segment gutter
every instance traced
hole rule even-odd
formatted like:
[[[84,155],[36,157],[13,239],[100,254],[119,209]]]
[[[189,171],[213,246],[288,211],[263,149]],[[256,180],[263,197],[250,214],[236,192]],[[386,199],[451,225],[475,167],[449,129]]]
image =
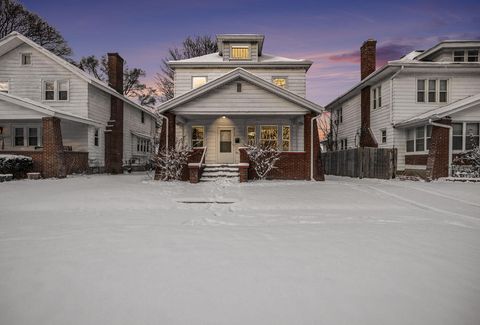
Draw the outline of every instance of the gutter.
[[[311,126],[310,134],[311,137],[310,142],[310,180],[313,181],[315,180],[313,176],[314,168],[313,146],[313,128],[314,122],[322,116],[322,114],[320,114],[312,118],[311,119]],[[317,137],[318,135],[318,129],[317,131]]]
[[[451,175],[452,167],[452,163],[453,143],[453,127],[450,125],[446,125],[438,123],[432,121],[432,119],[429,119],[428,122],[429,125],[446,128],[449,129],[449,141],[448,160],[448,174],[449,178]]]
[[[394,90],[393,85],[394,87],[394,80],[404,69],[404,65],[402,65],[400,69],[390,78],[390,121],[392,128],[394,124],[394,93],[393,95]],[[392,129],[392,139],[393,149],[395,146],[395,133]]]

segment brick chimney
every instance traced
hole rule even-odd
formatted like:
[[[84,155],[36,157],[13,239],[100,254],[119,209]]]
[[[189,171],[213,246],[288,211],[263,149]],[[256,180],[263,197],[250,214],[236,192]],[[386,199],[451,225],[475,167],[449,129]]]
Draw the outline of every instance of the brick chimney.
[[[361,89],[361,119],[360,142],[360,147],[379,147],[373,136],[370,127],[370,101],[371,87],[367,86]],[[376,40],[370,39],[364,42],[360,49],[361,61],[360,60],[361,68],[361,80],[364,79],[376,70]]]
[[[108,71],[109,85],[114,89],[121,94],[123,94],[123,69],[124,61],[122,57],[117,53],[108,53]]]
[[[124,104],[123,100],[111,94],[111,107],[110,120],[108,123],[105,133],[105,163],[106,171],[112,173],[121,173],[123,166],[123,134]],[[118,53],[108,53],[108,69],[109,85],[119,93],[123,95],[123,67],[124,61]]]
[[[364,42],[360,49],[361,61],[361,80],[365,79],[365,78],[376,70],[376,44],[377,40],[369,39]]]

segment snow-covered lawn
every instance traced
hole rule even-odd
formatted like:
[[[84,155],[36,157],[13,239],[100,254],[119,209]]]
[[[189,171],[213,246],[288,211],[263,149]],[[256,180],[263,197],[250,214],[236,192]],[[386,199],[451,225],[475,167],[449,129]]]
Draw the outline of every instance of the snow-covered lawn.
[[[145,181],[143,175],[74,177],[62,180],[18,181],[0,184],[0,324],[249,324],[480,324],[480,184],[436,182],[431,183],[330,178],[324,183],[293,181],[238,184],[224,183],[212,184],[165,183]],[[218,203],[185,203],[181,201]]]

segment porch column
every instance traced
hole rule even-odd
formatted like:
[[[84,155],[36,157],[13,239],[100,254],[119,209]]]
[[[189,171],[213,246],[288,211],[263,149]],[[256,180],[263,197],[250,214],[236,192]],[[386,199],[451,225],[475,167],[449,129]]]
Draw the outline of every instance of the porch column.
[[[61,130],[60,119],[55,117],[44,117],[42,120],[43,128],[42,132],[43,152],[43,168],[42,173],[44,178],[48,178],[53,177],[62,178],[66,177],[65,159],[63,145]]]
[[[324,181],[324,174],[320,154],[320,144],[317,125],[317,120],[313,120],[313,176],[316,181]],[[316,116],[309,113],[304,116],[304,151],[306,152],[305,163],[305,179],[310,180],[311,166],[311,129],[312,127],[311,122],[312,118]]]
[[[427,160],[427,164],[426,175],[427,179],[437,179],[441,177],[448,177],[449,148],[449,144],[452,139],[450,139],[450,129],[438,126],[432,126],[431,141],[430,149]],[[441,124],[449,126],[451,125],[451,118],[446,118],[434,122]]]
[[[168,143],[169,149],[171,149],[175,148],[176,142],[176,119],[174,114],[169,112],[163,114],[168,118]],[[160,137],[160,150],[161,150],[166,147],[166,129],[162,124],[162,127]],[[162,123],[166,123],[165,119],[163,119]]]

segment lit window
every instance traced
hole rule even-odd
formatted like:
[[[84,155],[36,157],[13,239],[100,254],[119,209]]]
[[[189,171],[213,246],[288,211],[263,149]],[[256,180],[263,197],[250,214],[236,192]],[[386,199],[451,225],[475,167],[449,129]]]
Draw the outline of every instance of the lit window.
[[[465,51],[463,50],[455,50],[454,53],[454,62],[464,62],[465,60]]]
[[[0,81],[0,92],[8,93],[9,91],[9,82],[7,81]]]
[[[479,147],[479,139],[480,135],[479,131],[479,123],[466,123],[466,150],[471,150],[475,147]]]
[[[479,55],[479,51],[478,49],[476,50],[468,50],[467,53],[467,61],[470,62],[478,62]]]
[[[381,107],[382,106],[381,87],[382,86],[378,86],[378,87],[372,89],[372,95],[371,93],[372,98],[371,105],[372,109],[376,109]]]
[[[44,81],[44,100],[54,100],[55,90],[55,82],[53,81]]]
[[[192,147],[204,147],[205,134],[204,127],[202,126],[195,126],[193,127],[192,128]]]
[[[283,77],[274,77],[273,79],[272,77],[272,82],[277,86],[286,89],[287,87],[287,78]]]
[[[262,147],[269,148],[275,148],[277,147],[278,139],[278,130],[277,126],[261,126],[260,139],[260,144]]]
[[[94,134],[94,144],[95,146],[99,146],[99,130],[100,129],[96,128]]]
[[[291,140],[290,142],[291,136],[291,130],[290,126],[282,126],[282,150],[284,151],[288,151],[290,150],[290,146]]]
[[[22,53],[21,56],[21,64],[24,65],[31,65],[31,53]]]
[[[383,144],[387,143],[387,132],[384,128],[382,131],[381,129],[381,143]]]
[[[255,145],[256,143],[256,130],[255,126],[247,126],[247,144],[250,145]]]
[[[196,76],[192,77],[192,89],[194,89],[202,86],[207,83],[207,77],[205,76]]]
[[[62,80],[57,82],[58,92],[58,100],[63,101],[67,101],[68,99],[68,92],[69,84],[67,80]]]
[[[246,60],[250,59],[250,53],[249,46],[232,46],[231,49],[231,53],[230,55],[231,59],[238,60]]]

